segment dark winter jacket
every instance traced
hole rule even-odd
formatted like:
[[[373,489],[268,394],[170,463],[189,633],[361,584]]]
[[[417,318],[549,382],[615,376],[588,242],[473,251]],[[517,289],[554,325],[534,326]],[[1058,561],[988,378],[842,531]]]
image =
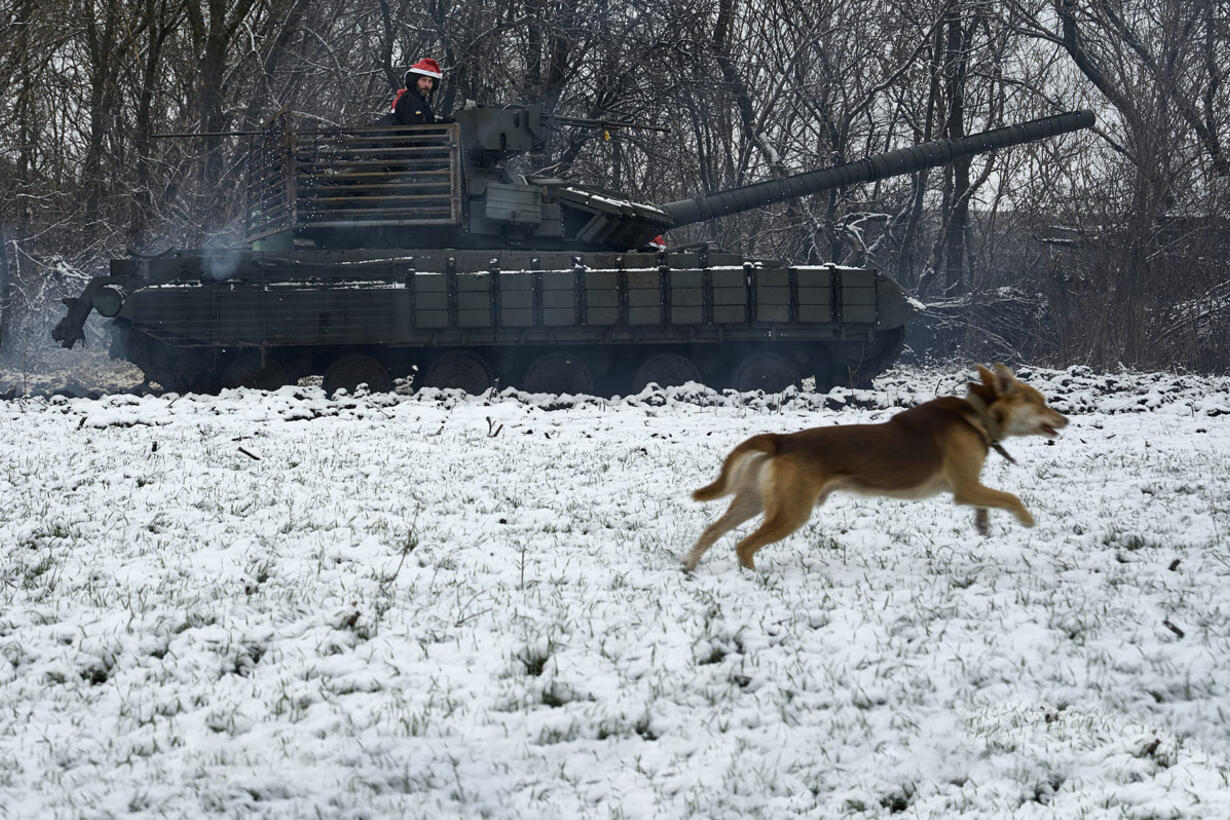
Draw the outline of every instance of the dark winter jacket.
[[[409,125],[434,123],[436,121],[428,100],[421,97],[416,88],[407,88],[400,91],[394,105],[393,120],[395,125]]]

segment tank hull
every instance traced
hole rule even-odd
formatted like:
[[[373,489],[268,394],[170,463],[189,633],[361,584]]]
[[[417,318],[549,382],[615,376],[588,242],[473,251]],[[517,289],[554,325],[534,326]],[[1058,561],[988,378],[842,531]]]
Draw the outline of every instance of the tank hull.
[[[396,377],[413,376],[415,386],[462,387],[475,393],[490,387],[514,386],[534,391],[628,394],[648,384],[699,381],[715,387],[776,390],[813,376],[817,385],[864,384],[889,364],[898,350],[904,325],[919,307],[896,283],[872,270],[828,265],[803,267],[721,253],[536,253],[416,249],[412,252],[363,253],[307,250],[291,254],[241,252],[225,258],[190,251],[148,260],[117,262],[108,280],[125,295],[113,317],[113,353],[140,366],[151,380],[173,390],[208,390],[241,385],[271,387],[311,374],[324,374],[327,389],[353,388],[360,377],[375,389],[387,388]]]

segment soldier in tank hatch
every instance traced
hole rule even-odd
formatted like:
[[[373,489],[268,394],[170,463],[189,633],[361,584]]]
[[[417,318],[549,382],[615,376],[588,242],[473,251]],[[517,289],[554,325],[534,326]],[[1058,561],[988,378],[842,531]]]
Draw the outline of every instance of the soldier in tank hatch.
[[[398,91],[392,105],[393,122],[397,125],[406,125],[427,124],[436,122],[430,103],[438,81],[443,78],[438,62],[430,58],[422,58],[406,71],[404,78],[405,87]]]

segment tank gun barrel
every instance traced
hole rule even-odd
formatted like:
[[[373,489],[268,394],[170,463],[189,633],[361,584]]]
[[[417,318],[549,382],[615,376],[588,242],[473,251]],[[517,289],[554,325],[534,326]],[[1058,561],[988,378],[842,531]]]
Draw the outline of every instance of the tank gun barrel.
[[[838,187],[878,180],[940,166],[959,158],[1034,141],[1090,127],[1096,120],[1091,110],[1078,110],[990,130],[954,140],[939,140],[878,154],[856,161],[688,199],[671,202],[660,207],[674,219],[675,226],[687,225]]]

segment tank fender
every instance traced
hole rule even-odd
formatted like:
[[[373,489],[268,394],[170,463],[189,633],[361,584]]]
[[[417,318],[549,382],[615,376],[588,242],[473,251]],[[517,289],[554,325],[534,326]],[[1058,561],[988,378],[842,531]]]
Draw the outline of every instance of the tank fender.
[[[913,297],[896,281],[881,274],[877,274],[877,326],[881,328],[893,328],[903,326],[919,313],[925,311],[926,305]]]

